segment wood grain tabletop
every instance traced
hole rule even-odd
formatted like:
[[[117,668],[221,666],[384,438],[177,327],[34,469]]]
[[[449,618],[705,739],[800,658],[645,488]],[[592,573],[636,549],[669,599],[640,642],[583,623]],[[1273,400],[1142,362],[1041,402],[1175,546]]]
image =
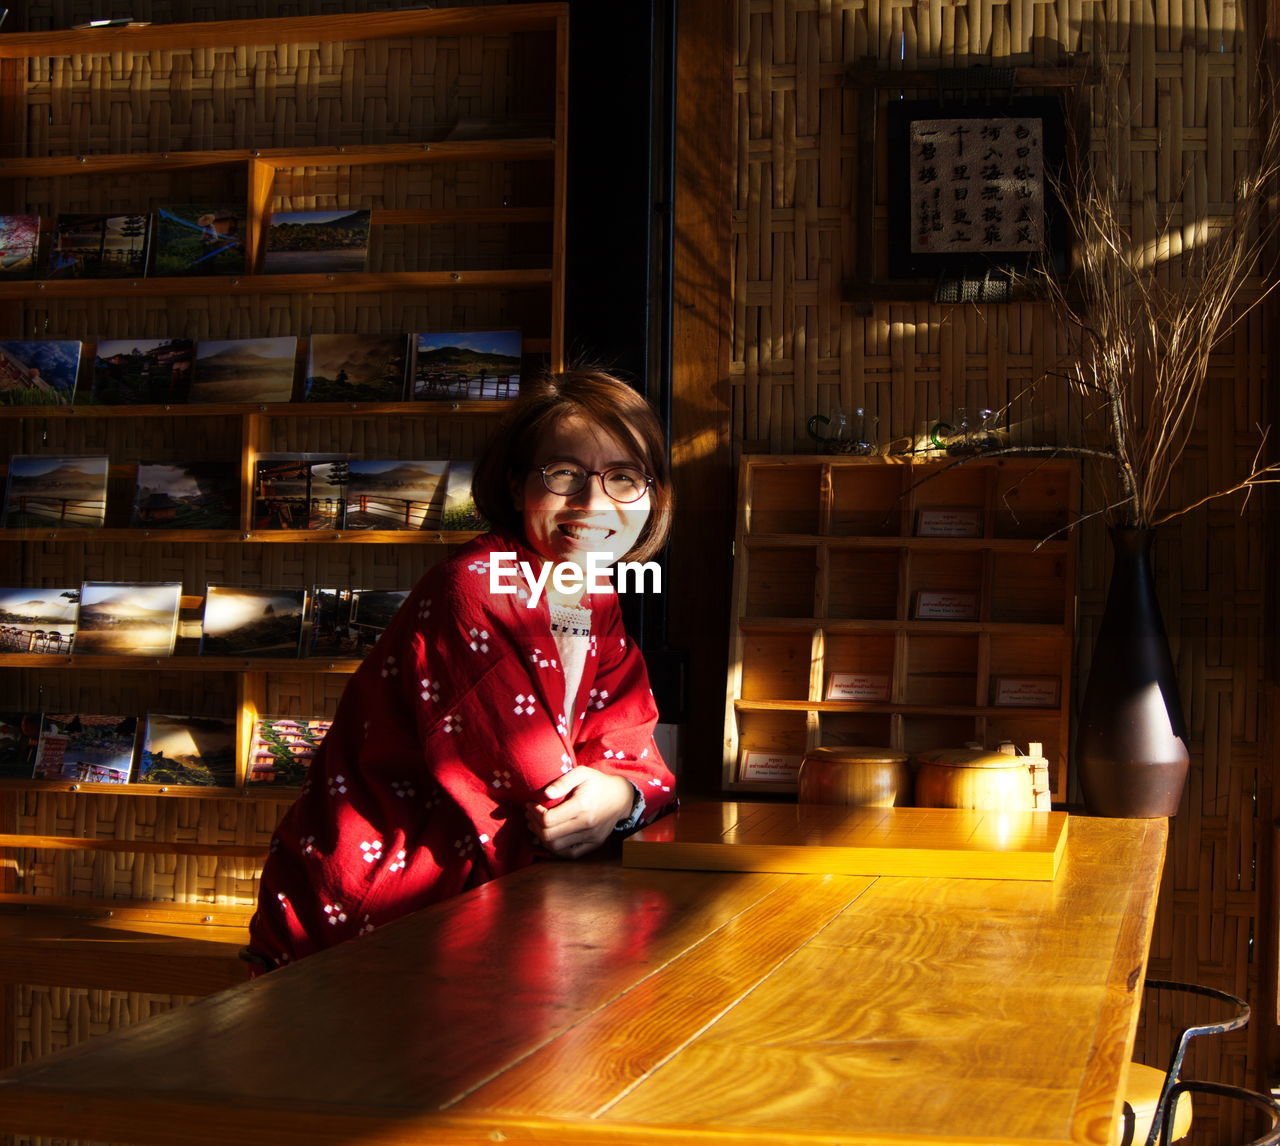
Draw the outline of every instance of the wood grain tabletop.
[[[1166,822],[1070,818],[1066,854],[1054,881],[649,870],[606,864],[542,863],[262,978],[0,1075],[0,1125],[6,1129],[147,1146],[214,1146],[527,1142],[562,1143],[925,1144],[1106,1144],[1133,1040],[1166,836]]]

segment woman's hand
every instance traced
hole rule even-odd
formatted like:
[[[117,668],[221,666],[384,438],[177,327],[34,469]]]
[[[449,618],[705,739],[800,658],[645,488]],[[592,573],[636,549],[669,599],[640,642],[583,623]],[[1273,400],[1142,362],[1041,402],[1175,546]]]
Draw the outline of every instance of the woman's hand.
[[[577,766],[544,788],[545,799],[563,801],[550,808],[541,803],[529,805],[526,810],[529,827],[542,845],[554,855],[563,858],[576,858],[597,848],[611,833],[619,821],[626,819],[631,812],[635,790],[628,780],[585,766]]]

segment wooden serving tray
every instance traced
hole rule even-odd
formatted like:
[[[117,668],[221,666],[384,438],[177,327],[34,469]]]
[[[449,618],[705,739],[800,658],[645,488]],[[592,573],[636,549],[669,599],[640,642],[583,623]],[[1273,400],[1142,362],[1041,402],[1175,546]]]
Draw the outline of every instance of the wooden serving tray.
[[[727,802],[689,805],[630,836],[623,845],[623,866],[651,868],[820,874],[965,877],[999,879],[1054,880],[1067,843],[1067,812],[1008,812],[921,808],[884,808]]]

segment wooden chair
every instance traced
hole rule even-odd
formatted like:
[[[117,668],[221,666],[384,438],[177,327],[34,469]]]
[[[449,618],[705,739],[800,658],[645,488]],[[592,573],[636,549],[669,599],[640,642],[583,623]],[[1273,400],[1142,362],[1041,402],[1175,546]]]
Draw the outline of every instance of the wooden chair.
[[[1224,1084],[1182,1080],[1180,1075],[1190,1041],[1198,1036],[1224,1033],[1242,1028],[1248,1023],[1252,1011],[1245,1001],[1226,992],[1204,986],[1164,980],[1147,979],[1144,987],[1149,990],[1166,990],[1213,999],[1231,1007],[1231,1016],[1220,1022],[1187,1026],[1177,1036],[1167,1068],[1163,1070],[1140,1063],[1130,1063],[1121,1116],[1113,1137],[1117,1146],[1154,1146],[1158,1139],[1165,1146],[1186,1136],[1190,1131],[1192,1119],[1191,1091],[1221,1094],[1273,1109],[1280,1119],[1280,1106],[1267,1096]],[[1251,1146],[1274,1141],[1268,1136]]]

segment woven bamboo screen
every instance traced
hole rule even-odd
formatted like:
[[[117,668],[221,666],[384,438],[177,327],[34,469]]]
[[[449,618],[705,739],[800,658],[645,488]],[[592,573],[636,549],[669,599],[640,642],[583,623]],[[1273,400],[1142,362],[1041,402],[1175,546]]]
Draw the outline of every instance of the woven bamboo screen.
[[[947,306],[894,300],[888,287],[865,316],[841,300],[841,281],[853,276],[856,218],[869,210],[880,245],[887,225],[887,180],[878,172],[874,203],[855,199],[859,144],[854,94],[843,82],[848,66],[872,58],[879,69],[1060,65],[1102,37],[1109,60],[1128,67],[1129,142],[1121,157],[1133,173],[1134,196],[1172,204],[1185,221],[1226,215],[1251,142],[1260,14],[1252,5],[1078,3],[816,0],[741,0],[736,7],[734,138],[732,444],[736,452],[807,452],[816,448],[804,428],[810,415],[864,408],[883,443],[955,413],[1013,403],[1010,421],[1015,443],[1058,444],[1080,440],[1077,410],[1052,378],[1029,397],[1023,391],[1049,375],[1065,348],[1056,319],[1039,303]],[[1276,920],[1260,896],[1262,829],[1271,819],[1271,777],[1260,750],[1264,577],[1262,516],[1228,499],[1161,530],[1157,553],[1158,582],[1191,724],[1193,771],[1183,809],[1175,819],[1151,959],[1151,973],[1216,986],[1256,1000],[1265,989],[1257,952]],[[1218,349],[1202,420],[1170,500],[1222,487],[1250,466],[1269,373],[1264,323],[1255,315]],[[1189,1075],[1260,1086],[1272,1017],[1264,1012],[1250,1030],[1196,1051]],[[1083,681],[1110,564],[1101,527],[1080,529],[1079,670]],[[1167,1054],[1171,1017],[1159,1009],[1144,1025],[1138,1057],[1157,1063]],[[1228,1112],[1207,1109],[1196,1117],[1207,1142],[1219,1131],[1244,1139]]]

